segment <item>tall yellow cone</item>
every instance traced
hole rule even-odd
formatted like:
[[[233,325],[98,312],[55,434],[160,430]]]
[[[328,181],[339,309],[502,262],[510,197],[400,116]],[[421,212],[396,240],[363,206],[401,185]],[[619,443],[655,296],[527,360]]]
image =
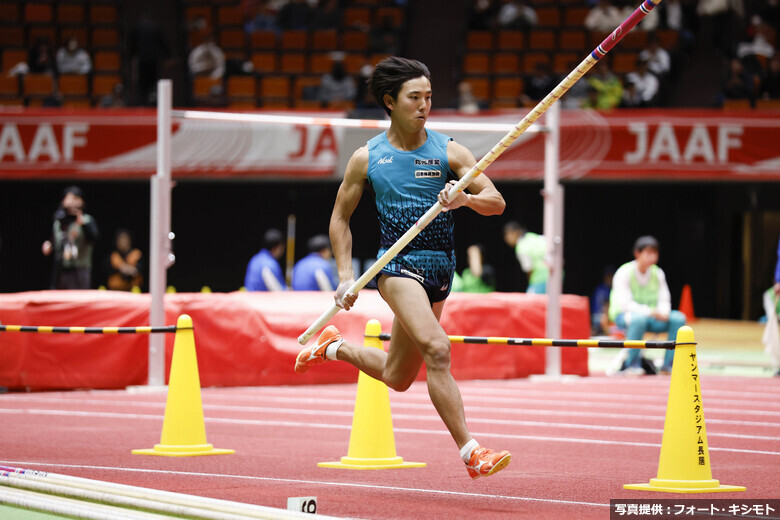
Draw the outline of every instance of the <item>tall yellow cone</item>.
[[[231,454],[235,451],[228,449],[216,449],[206,442],[206,437],[199,376],[191,317],[185,314],[178,318],[168,389],[166,407],[160,444],[156,444],[153,449],[144,449],[132,450],[132,454],[185,457],[185,456]]]
[[[702,400],[702,396],[693,330],[687,326],[679,328],[676,340],[678,344],[675,351],[657,478],[651,480],[646,484],[624,484],[625,489],[678,493],[704,493],[745,491],[746,487],[722,485],[716,480],[712,478]]]
[[[361,372],[359,376],[348,454],[338,462],[323,462],[317,465],[321,467],[368,470],[424,467],[426,463],[406,462],[396,452],[389,399],[389,391],[385,384]],[[367,322],[365,330],[365,347],[382,349],[382,342],[378,337],[382,331],[380,322],[373,319]]]

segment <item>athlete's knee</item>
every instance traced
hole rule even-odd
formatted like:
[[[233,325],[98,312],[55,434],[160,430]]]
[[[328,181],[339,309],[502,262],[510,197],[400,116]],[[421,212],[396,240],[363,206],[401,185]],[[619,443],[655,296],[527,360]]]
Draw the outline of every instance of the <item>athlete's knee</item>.
[[[427,369],[449,370],[451,362],[451,344],[446,336],[434,338],[426,342],[422,347],[423,355]]]
[[[387,386],[397,392],[403,392],[409,389],[416,378],[416,374],[393,374],[386,371],[383,375],[383,378]]]

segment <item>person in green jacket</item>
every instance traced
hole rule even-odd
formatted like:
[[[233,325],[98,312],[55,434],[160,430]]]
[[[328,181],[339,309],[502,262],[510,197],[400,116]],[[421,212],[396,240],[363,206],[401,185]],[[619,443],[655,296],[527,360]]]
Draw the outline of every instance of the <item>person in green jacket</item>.
[[[686,317],[681,311],[671,309],[671,298],[664,271],[656,265],[659,258],[659,244],[656,238],[651,236],[640,236],[634,244],[634,260],[623,265],[614,273],[609,308],[609,317],[619,327],[626,330],[626,340],[641,340],[646,332],[661,333],[668,333],[668,340],[675,340],[678,329],[686,323]],[[642,366],[641,349],[630,349],[622,369],[628,373],[644,374],[645,370]],[[671,372],[674,349],[666,351],[661,372]]]
[[[547,252],[546,240],[544,236],[528,231],[516,221],[509,221],[503,228],[504,239],[505,243],[514,249],[517,258],[524,272],[528,274],[528,287],[526,292],[530,294],[546,294],[547,282],[550,273],[546,258]]]
[[[452,290],[456,292],[483,293],[495,292],[496,283],[495,272],[493,267],[484,263],[484,247],[480,244],[474,244],[467,248],[468,267],[463,270],[461,275],[457,277],[457,282],[453,281]]]

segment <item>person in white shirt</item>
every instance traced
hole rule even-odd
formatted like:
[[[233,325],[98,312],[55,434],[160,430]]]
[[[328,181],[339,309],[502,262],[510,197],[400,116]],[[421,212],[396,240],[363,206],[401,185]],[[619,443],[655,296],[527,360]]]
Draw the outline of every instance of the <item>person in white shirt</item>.
[[[193,76],[200,75],[206,75],[214,79],[218,79],[224,76],[225,68],[225,56],[214,40],[213,36],[207,36],[203,42],[192,49],[188,58],[188,63],[190,72]]]
[[[681,311],[671,309],[671,298],[664,271],[656,265],[659,258],[659,244],[656,238],[651,236],[640,236],[634,244],[634,260],[624,264],[615,272],[609,303],[609,318],[620,328],[626,330],[626,340],[641,340],[646,332],[660,333],[667,332],[669,340],[675,340],[678,329],[686,323],[686,317]],[[630,349],[623,367],[626,372],[636,374],[646,373],[642,366],[641,349]],[[661,370],[667,373],[671,372],[674,353],[673,349],[666,352]]]
[[[606,33],[611,32],[617,28],[622,23],[623,19],[620,10],[612,4],[610,0],[599,0],[598,4],[593,7],[588,13],[584,22],[585,28],[591,31]]]
[[[658,78],[649,70],[648,62],[640,57],[636,63],[637,70],[626,75],[626,80],[635,84],[638,92],[639,92],[643,102],[643,106],[652,106],[659,91],[660,85]]]
[[[650,35],[648,43],[648,47],[640,52],[638,58],[647,61],[649,70],[659,78],[665,77],[671,71],[671,59],[669,53],[661,46],[659,38],[655,35]]]
[[[56,55],[57,68],[60,74],[89,74],[91,70],[92,66],[91,60],[89,54],[83,49],[79,47],[78,41],[75,36],[71,36],[67,41],[65,45],[59,49]]]

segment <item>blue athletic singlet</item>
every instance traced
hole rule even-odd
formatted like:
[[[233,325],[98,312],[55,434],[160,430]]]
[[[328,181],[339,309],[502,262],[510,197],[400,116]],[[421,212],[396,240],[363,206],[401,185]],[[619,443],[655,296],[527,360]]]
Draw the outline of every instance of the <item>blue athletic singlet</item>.
[[[447,158],[447,143],[452,139],[443,134],[427,129],[427,139],[424,145],[413,151],[401,151],[390,145],[385,132],[368,141],[369,158],[367,178],[375,194],[376,207],[379,217],[381,240],[377,259],[422,217],[426,211],[437,202],[437,195],[452,177]],[[423,285],[431,302],[444,300],[449,293],[455,266],[454,241],[454,224],[452,214],[444,211],[419,233],[381,272],[391,276],[405,276],[415,279]]]

